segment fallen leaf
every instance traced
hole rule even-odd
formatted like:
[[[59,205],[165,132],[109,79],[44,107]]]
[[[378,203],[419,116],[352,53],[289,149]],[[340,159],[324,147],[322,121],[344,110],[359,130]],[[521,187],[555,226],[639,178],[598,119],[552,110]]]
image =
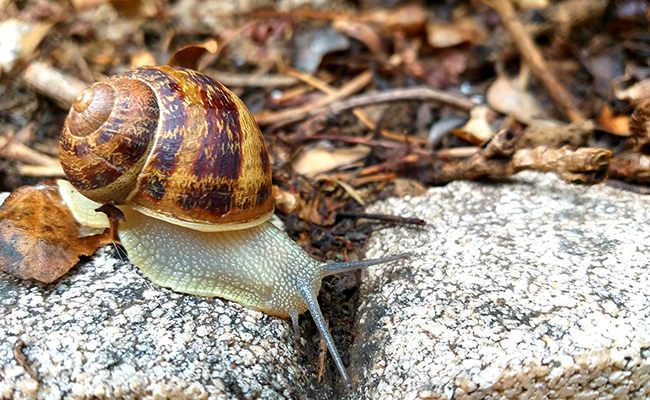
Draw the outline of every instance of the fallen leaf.
[[[460,18],[452,22],[440,23],[428,23],[426,27],[428,43],[435,48],[443,48],[455,46],[464,43],[479,44],[485,41],[487,34],[485,28],[472,18]]]
[[[402,32],[408,35],[413,35],[419,33],[423,28],[429,16],[428,11],[416,4],[412,4],[390,9],[376,9],[361,18],[361,20],[377,24],[383,33],[389,33]]]
[[[470,112],[470,119],[463,127],[456,129],[452,129],[450,132],[475,145],[480,146],[492,138],[495,133],[490,126],[488,119],[490,109],[486,106],[479,105],[473,108]]]
[[[293,65],[296,69],[313,75],[318,69],[324,56],[328,53],[347,50],[351,43],[350,39],[333,29],[328,27],[322,27],[310,31],[295,37],[295,53]]]
[[[211,58],[206,55],[216,55],[218,48],[217,40],[209,39],[202,43],[188,45],[176,51],[169,60],[167,64],[171,66],[176,66],[183,67],[200,71],[206,64],[205,58]]]
[[[302,152],[294,161],[292,165],[293,170],[298,173],[307,176],[314,176],[319,173],[325,172],[339,167],[351,164],[364,158],[371,152],[371,148],[363,145],[359,145],[348,148],[342,148],[333,150],[320,147],[315,147]]]
[[[514,85],[508,77],[504,74],[499,74],[497,78],[489,88],[486,95],[486,99],[489,105],[495,110],[507,115],[512,113],[517,120],[530,125],[533,120],[538,119],[548,119],[544,114],[541,106],[535,97]]]
[[[155,57],[149,50],[142,50],[137,52],[130,57],[130,66],[132,69],[134,68],[146,66],[156,66],[157,64]]]
[[[286,215],[294,212],[299,205],[300,204],[300,200],[299,196],[281,189],[274,185],[272,189],[272,196],[275,206],[276,210]]]
[[[630,129],[628,116],[624,115],[614,115],[611,108],[606,105],[602,109],[600,114],[597,119],[598,123],[607,130],[612,133],[619,136],[623,136],[627,137],[630,136]]]
[[[367,24],[358,21],[354,21],[346,17],[337,17],[332,23],[332,28],[340,33],[350,37],[359,41],[366,45],[373,53],[382,57],[385,57],[385,53],[382,49],[381,39],[375,30]]]
[[[545,8],[549,6],[549,0],[512,0],[513,4],[519,9],[521,10],[526,9],[540,9]]]
[[[359,191],[346,182],[342,180],[332,177],[325,175],[323,175],[316,178],[317,181],[325,180],[326,181],[330,181],[335,183],[339,185],[355,200],[360,204],[364,206],[366,205],[366,200],[365,202],[363,198]]]
[[[639,104],[649,98],[650,98],[650,78],[642,80],[624,89],[621,88],[626,77],[624,76],[612,82],[613,90],[617,99],[628,101],[633,104]]]
[[[22,279],[32,279],[45,283],[51,283],[67,272],[77,263],[80,256],[92,255],[98,247],[111,243],[110,237],[107,233],[82,237],[81,225],[76,222],[71,212],[66,206],[59,193],[58,187],[54,181],[48,181],[37,185],[21,187],[12,193],[0,208],[0,269]]]

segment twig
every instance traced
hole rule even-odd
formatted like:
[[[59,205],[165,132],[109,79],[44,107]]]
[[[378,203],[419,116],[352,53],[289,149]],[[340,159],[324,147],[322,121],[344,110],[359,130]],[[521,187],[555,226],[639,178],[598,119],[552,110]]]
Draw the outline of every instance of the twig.
[[[554,76],[549,69],[543,57],[531,37],[517,17],[510,0],[480,0],[497,11],[501,17],[503,23],[517,47],[522,57],[531,68],[535,76],[540,80],[560,111],[573,122],[580,121],[585,119],[581,112],[577,109],[571,96],[561,83]]]
[[[282,88],[296,85],[299,81],[294,77],[286,75],[276,74],[263,75],[259,76],[254,74],[234,73],[209,69],[204,72],[216,80],[228,87],[253,87],[276,88]]]
[[[65,109],[69,109],[78,94],[88,86],[88,83],[82,81],[55,68],[45,64],[37,62],[32,62],[23,73],[23,77],[29,86],[30,86],[37,92],[56,101],[59,105]]]
[[[413,87],[409,88],[402,88],[376,93],[364,94],[351,97],[346,100],[340,101],[330,105],[317,107],[313,106],[303,107],[300,110],[294,109],[280,120],[274,121],[278,125],[285,125],[289,123],[295,122],[321,114],[335,115],[353,108],[391,102],[415,100],[420,101],[432,101],[447,104],[468,111],[476,105],[471,100],[445,92],[428,87]],[[259,114],[255,116],[260,125],[273,123],[267,120],[265,114]]]
[[[352,94],[357,92],[369,84],[372,80],[372,72],[366,71],[357,76],[335,92],[335,93],[327,95],[313,103],[298,107],[285,110],[278,112],[268,112],[255,115],[258,125],[265,125],[274,124],[283,125],[304,119],[310,110],[324,106],[336,101],[349,97]]]
[[[367,167],[361,170],[356,176],[359,177],[371,175],[383,172],[392,167],[416,162],[421,161],[422,157],[421,155],[414,154],[410,154],[397,161],[388,161]]]
[[[293,141],[316,140],[324,140],[339,141],[348,143],[361,144],[376,147],[393,148],[397,148],[405,146],[401,143],[396,143],[391,141],[387,141],[367,139],[360,137],[354,137],[334,135],[310,135],[312,136],[307,136],[295,138],[290,139]]]
[[[323,337],[321,335],[320,341],[319,364],[319,369],[317,378],[319,383],[322,383],[325,373],[327,354],[327,348],[326,343]],[[329,329],[329,319],[325,319],[327,329]]]
[[[21,366],[30,377],[39,383],[41,383],[37,375],[30,365],[27,359],[22,350],[25,344],[20,338],[15,343],[13,349],[15,359],[18,365]]]
[[[337,90],[328,84],[310,74],[294,70],[287,70],[287,74],[294,76],[328,94],[334,94]],[[427,139],[423,139],[395,133],[389,131],[381,128],[379,131],[381,135],[387,138],[403,142],[411,142],[423,145],[427,143]],[[377,126],[362,109],[357,107],[353,109],[353,114],[372,131],[376,130]]]
[[[29,164],[53,168],[60,166],[58,160],[34,150],[27,146],[13,139],[12,135],[8,135],[7,137],[0,137],[0,157],[1,157],[20,162],[24,164]]]
[[[403,217],[394,215],[384,214],[365,213],[347,212],[337,212],[337,216],[349,218],[362,218],[383,221],[391,222],[403,224],[426,225],[426,221],[418,218]]]
[[[25,176],[35,177],[50,178],[65,178],[65,173],[60,165],[54,166],[48,166],[26,165],[20,165],[18,168],[20,175]]]
[[[358,95],[343,101],[338,102],[328,106],[319,107],[309,110],[301,119],[312,117],[319,114],[327,114],[334,115],[353,108],[391,102],[413,100],[438,102],[454,106],[461,109],[469,111],[475,105],[471,100],[441,91],[428,87],[412,87],[410,88],[401,88],[382,92]]]
[[[355,178],[350,182],[354,186],[360,186],[369,183],[374,182],[378,182],[387,183],[400,177],[397,173],[384,173],[382,174],[370,175],[363,177],[359,178]]]
[[[434,159],[422,165],[416,165],[414,168],[420,179],[427,183],[434,184],[442,184],[455,180],[464,180],[475,179],[489,175],[498,176],[509,176],[524,170],[533,170],[555,172],[568,182],[580,182],[588,184],[601,183],[607,176],[607,170],[611,156],[611,151],[598,148],[582,148],[574,149],[567,146],[557,149],[544,146],[539,146],[532,149],[523,149],[515,151],[518,137],[508,130],[502,130],[479,152],[467,159],[456,161],[446,161],[439,159]]]

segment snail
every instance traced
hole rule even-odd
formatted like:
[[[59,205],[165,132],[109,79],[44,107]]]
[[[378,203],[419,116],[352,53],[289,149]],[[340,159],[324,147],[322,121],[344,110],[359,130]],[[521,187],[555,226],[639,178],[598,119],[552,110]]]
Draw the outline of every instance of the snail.
[[[72,188],[61,190],[66,202],[80,222],[90,226],[106,216],[92,212],[98,203],[115,205],[123,212],[125,219],[119,223],[118,236],[131,261],[154,283],[182,293],[228,299],[273,316],[292,319],[294,330],[298,336],[298,315],[309,310],[348,389],[352,385],[317,302],[321,281],[326,276],[407,257],[403,255],[356,262],[325,263],[314,260],[282,231],[268,221],[274,210],[269,155],[260,130],[244,103],[227,88],[202,73],[178,67],[161,66],[137,68],[95,84],[81,92],[73,103],[62,132],[59,147],[61,163]]]

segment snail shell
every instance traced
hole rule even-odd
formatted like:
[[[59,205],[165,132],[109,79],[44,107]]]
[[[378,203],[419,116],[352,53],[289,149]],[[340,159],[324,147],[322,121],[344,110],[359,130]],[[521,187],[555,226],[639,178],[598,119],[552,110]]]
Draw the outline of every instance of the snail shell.
[[[146,214],[201,230],[221,230],[240,229],[260,224],[269,218],[273,211],[270,161],[262,135],[252,116],[241,100],[224,86],[203,74],[178,67],[161,66],[135,69],[88,87],[75,100],[65,124],[60,142],[60,159],[68,179],[85,197],[103,204],[128,204]]]

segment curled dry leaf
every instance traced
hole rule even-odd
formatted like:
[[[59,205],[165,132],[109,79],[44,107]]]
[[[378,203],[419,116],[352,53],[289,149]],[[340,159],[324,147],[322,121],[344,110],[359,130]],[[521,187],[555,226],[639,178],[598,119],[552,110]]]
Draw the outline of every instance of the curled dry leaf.
[[[313,75],[318,69],[324,56],[329,53],[339,51],[347,50],[351,43],[350,39],[333,29],[326,27],[324,28],[319,28],[298,36],[295,39],[296,50],[293,64],[296,69]]]
[[[153,53],[148,50],[141,50],[131,55],[130,60],[130,68],[134,68],[146,66],[156,66],[157,62]]]
[[[82,11],[93,8],[99,5],[100,4],[108,2],[108,0],[71,0],[70,2],[73,8],[77,11]]]
[[[630,133],[631,135],[630,146],[632,150],[646,155],[650,155],[650,100],[637,106],[630,119]]]
[[[0,22],[0,35],[2,38],[0,45],[0,70],[10,71],[21,57],[29,57],[49,30],[54,23],[30,23],[14,18],[3,18]]]
[[[628,116],[624,115],[614,115],[611,108],[607,105],[605,105],[597,119],[598,123],[605,129],[611,133],[620,136],[630,136],[630,130]]]
[[[272,196],[276,210],[285,215],[295,211],[300,203],[300,198],[296,195],[280,188],[274,185],[272,189]]]
[[[485,41],[487,34],[485,28],[476,20],[472,18],[460,18],[451,22],[441,23],[429,23],[426,27],[428,43],[435,48],[443,48],[455,46],[464,43],[479,44]]]
[[[357,145],[349,148],[343,148],[331,150],[319,146],[304,151],[293,161],[292,166],[293,170],[298,173],[307,176],[313,176],[336,168],[354,163],[364,158],[370,154],[372,148],[362,145]]]
[[[169,60],[167,64],[171,66],[176,66],[183,67],[200,71],[208,64],[204,61],[206,55],[215,55],[218,50],[218,45],[216,40],[212,39],[209,39],[204,42],[197,44],[192,44],[184,47],[176,51]]]
[[[415,4],[411,4],[392,9],[376,9],[362,17],[361,20],[371,22],[377,24],[382,32],[391,34],[397,32],[401,32],[410,35],[418,33],[423,29],[429,16],[428,12],[420,6]]]
[[[525,9],[541,9],[546,7],[549,6],[549,0],[512,0],[513,4],[520,10]]]
[[[110,236],[106,233],[83,237],[82,227],[74,218],[62,199],[55,181],[48,181],[35,186],[25,186],[14,191],[0,208],[0,266],[2,270],[22,279],[32,279],[45,283],[51,283],[63,275],[77,263],[80,256],[92,255],[98,247],[111,243]]]
[[[628,101],[633,104],[638,104],[650,98],[650,78],[638,82],[624,89],[620,87],[624,82],[623,81],[628,78],[624,76],[612,82],[613,90],[617,99]]]
[[[495,110],[507,115],[512,114],[517,120],[529,125],[534,119],[547,119],[544,114],[543,110],[537,99],[527,92],[519,88],[504,74],[499,74],[497,78],[487,92],[486,99],[489,105]]]
[[[463,127],[456,129],[452,129],[450,132],[475,145],[480,146],[492,138],[495,133],[492,129],[488,121],[490,110],[487,106],[475,106],[470,112],[470,119]]]
[[[342,16],[335,19],[332,23],[332,28],[338,32],[359,41],[364,44],[375,54],[383,57],[385,55],[382,49],[381,39],[372,27],[365,23],[353,20]]]
[[[641,184],[646,184],[650,183],[650,157],[639,153],[631,152],[625,152],[613,158],[608,172],[611,178],[625,180],[629,182]]]

